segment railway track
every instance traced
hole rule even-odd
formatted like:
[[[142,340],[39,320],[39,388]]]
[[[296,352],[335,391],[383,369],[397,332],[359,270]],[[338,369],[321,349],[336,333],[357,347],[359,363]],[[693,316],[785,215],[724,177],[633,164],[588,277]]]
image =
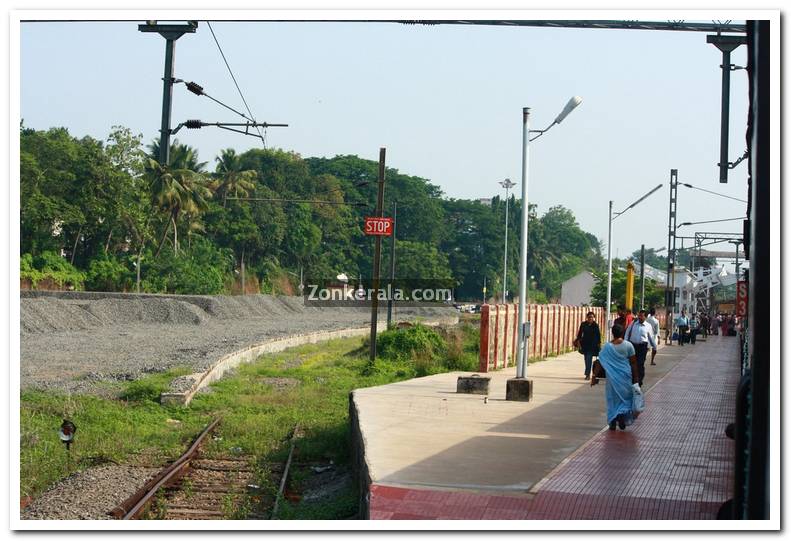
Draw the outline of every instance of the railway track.
[[[285,494],[296,441],[300,434],[297,426],[290,437],[290,450],[287,462],[257,465],[251,457],[237,457],[203,458],[200,453],[202,446],[221,421],[217,419],[208,425],[186,452],[149,481],[146,485],[109,513],[117,519],[212,520],[245,519],[251,520],[276,518],[278,506]],[[279,487],[276,495],[272,487]]]

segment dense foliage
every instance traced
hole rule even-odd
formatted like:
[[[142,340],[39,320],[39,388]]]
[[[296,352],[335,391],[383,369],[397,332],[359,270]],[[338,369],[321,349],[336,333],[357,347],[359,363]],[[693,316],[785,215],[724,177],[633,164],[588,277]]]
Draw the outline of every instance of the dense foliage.
[[[152,158],[158,154],[158,142],[143,146],[142,137],[116,125],[105,142],[88,137],[73,138],[64,127],[40,131],[22,127],[20,155],[22,272],[36,286],[46,268],[54,280],[87,289],[188,293],[216,293],[238,291],[242,277],[264,292],[295,292],[301,274],[307,278],[330,279],[343,272],[354,281],[372,274],[373,239],[362,234],[363,217],[372,214],[377,190],[378,162],[348,155],[331,158],[304,158],[293,152],[275,149],[253,149],[240,154],[228,148],[215,158],[213,172],[192,147],[173,141],[170,164],[163,166]],[[391,216],[397,203],[396,278],[453,279],[456,299],[482,299],[485,281],[488,298],[501,298],[505,200],[495,196],[491,204],[443,197],[441,189],[428,180],[386,168],[385,213]],[[529,252],[530,300],[539,302],[559,297],[561,282],[583,270],[601,271],[604,266],[598,239],[580,229],[572,212],[556,206],[539,216],[531,204],[529,219]],[[508,295],[516,297],[521,201],[513,197],[509,200]],[[383,240],[383,276],[390,270],[389,239]],[[53,257],[68,266],[53,268]]]

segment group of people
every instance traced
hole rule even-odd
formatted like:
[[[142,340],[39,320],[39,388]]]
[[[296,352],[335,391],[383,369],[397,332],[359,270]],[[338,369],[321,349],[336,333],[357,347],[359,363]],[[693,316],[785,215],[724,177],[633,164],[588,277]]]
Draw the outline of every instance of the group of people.
[[[711,333],[716,335],[720,333],[724,336],[736,336],[739,323],[738,318],[732,314],[730,315],[723,313],[719,313],[710,320]]]
[[[590,380],[590,385],[595,385],[602,376],[593,369],[593,358],[597,357],[606,379],[607,418],[610,430],[615,430],[617,426],[623,430],[634,421],[638,413],[634,407],[635,394],[640,394],[645,375],[645,365],[649,348],[651,348],[651,365],[655,365],[659,327],[654,308],[649,311],[640,310],[635,318],[625,307],[621,306],[611,329],[612,339],[601,347],[601,333],[593,312],[588,313],[577,334],[575,345],[585,358],[585,380]]]
[[[683,309],[675,321],[676,329],[676,336],[672,337],[681,347],[686,343],[695,344],[698,335],[700,335],[705,339],[709,333],[717,335],[721,332],[723,336],[735,336],[738,323],[736,318],[732,315],[720,314],[710,317],[706,314],[699,315],[694,313],[688,317]]]
[[[583,354],[585,363],[584,378],[594,386],[601,377],[606,379],[607,420],[611,431],[617,427],[623,430],[632,423],[642,409],[642,388],[645,376],[645,368],[649,347],[651,351],[650,364],[654,366],[660,329],[660,323],[653,308],[649,311],[641,310],[635,316],[623,306],[619,306],[618,315],[611,328],[611,340],[602,345],[601,331],[592,312],[588,312],[579,329],[574,343],[579,352]],[[698,334],[705,336],[710,333],[734,336],[739,322],[733,315],[717,314],[713,316],[693,314],[688,317],[683,309],[674,322],[678,333],[678,344],[690,343],[694,345]],[[598,367],[593,357],[598,358]]]

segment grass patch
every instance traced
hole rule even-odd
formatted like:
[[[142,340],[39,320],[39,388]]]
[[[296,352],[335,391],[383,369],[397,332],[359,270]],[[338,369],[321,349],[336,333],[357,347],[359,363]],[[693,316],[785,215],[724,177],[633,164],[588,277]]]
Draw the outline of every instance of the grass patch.
[[[72,395],[52,392],[26,391],[21,393],[20,428],[20,457],[21,497],[29,496],[34,497],[52,484],[76,471],[98,464],[109,462],[160,465],[179,455],[204,424],[208,423],[208,416],[183,409],[161,407],[158,402],[142,394],[139,399],[115,400],[86,395]],[[69,419],[78,427],[69,453],[57,435],[63,419]]]
[[[231,455],[252,456],[257,463],[285,460],[289,448],[288,439],[295,425],[299,424],[302,434],[297,443],[294,460],[298,462],[331,461],[340,466],[347,466],[351,457],[348,413],[350,392],[355,389],[380,385],[439,371],[477,369],[477,339],[475,329],[462,326],[434,333],[430,339],[437,349],[429,357],[418,348],[392,359],[379,358],[371,365],[358,337],[302,346],[263,356],[253,363],[241,365],[233,374],[213,384],[211,393],[198,393],[189,407],[161,406],[158,401],[160,392],[166,389],[170,380],[190,370],[178,369],[125,384],[119,399],[30,391],[21,393],[21,496],[35,497],[52,484],[76,471],[106,461],[159,466],[179,456],[211,419],[220,415],[223,419],[215,437],[206,443],[206,456]],[[279,512],[279,519],[347,518],[356,512],[357,498],[356,489],[350,489],[329,503],[285,504]],[[65,417],[77,425],[75,441],[68,455],[56,432]],[[267,486],[266,473],[263,469],[258,484]],[[277,490],[271,483],[266,492]]]

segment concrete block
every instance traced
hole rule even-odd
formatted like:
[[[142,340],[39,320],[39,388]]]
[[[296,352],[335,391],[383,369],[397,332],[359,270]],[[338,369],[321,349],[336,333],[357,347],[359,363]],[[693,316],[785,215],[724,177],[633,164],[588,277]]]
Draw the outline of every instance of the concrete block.
[[[506,400],[515,401],[529,401],[532,399],[533,389],[533,381],[525,378],[512,378],[507,380],[506,385]]]
[[[471,376],[459,376],[457,380],[457,393],[477,394],[488,395],[489,393],[489,385],[491,378],[489,377],[482,377],[476,374]]]

